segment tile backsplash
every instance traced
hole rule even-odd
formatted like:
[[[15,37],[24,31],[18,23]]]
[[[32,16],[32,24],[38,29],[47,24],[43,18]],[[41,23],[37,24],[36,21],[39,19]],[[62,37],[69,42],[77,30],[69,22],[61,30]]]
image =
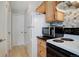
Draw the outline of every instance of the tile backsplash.
[[[74,9],[76,10],[70,10],[65,13],[64,22],[63,21],[64,27],[71,28],[79,28],[79,9]]]
[[[79,8],[76,7],[72,5],[73,4],[69,1],[65,1],[60,3],[56,6],[60,9],[63,10],[65,15],[64,18],[64,22],[63,23],[64,27],[69,28],[79,28]],[[60,24],[59,22],[58,24]],[[69,5],[70,5],[70,6],[69,7]],[[61,22],[61,24],[62,24],[62,23]]]

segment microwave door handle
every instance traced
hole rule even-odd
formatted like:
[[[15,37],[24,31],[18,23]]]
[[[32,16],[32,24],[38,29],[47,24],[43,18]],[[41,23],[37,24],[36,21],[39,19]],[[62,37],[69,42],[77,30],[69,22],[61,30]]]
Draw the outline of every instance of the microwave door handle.
[[[50,34],[50,25],[48,28],[49,36]]]
[[[55,26],[54,28],[54,38],[55,36]]]

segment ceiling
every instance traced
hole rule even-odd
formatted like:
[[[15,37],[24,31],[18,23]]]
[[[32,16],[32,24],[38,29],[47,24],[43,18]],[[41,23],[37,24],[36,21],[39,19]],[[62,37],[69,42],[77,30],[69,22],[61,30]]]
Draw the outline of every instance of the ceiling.
[[[39,5],[40,5],[42,1],[13,1],[9,4],[11,4],[11,8],[12,12],[19,13],[23,14],[28,8],[29,4],[32,8],[30,9],[33,9]]]

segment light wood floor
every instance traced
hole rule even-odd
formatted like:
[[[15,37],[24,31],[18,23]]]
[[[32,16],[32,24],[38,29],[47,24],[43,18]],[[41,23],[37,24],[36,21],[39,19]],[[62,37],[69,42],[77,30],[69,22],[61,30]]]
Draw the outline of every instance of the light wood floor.
[[[28,54],[26,50],[25,46],[21,45],[23,46],[14,46],[9,52],[9,56],[12,57],[28,57]]]

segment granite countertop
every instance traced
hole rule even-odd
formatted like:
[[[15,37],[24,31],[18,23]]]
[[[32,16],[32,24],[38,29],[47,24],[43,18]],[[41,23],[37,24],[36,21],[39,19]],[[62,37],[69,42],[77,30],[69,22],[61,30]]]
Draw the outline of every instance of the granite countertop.
[[[36,37],[39,39],[41,39],[47,41],[49,39],[47,37],[39,36]]]
[[[47,37],[41,36],[37,36],[38,39],[41,39],[47,41],[47,40],[57,38],[55,37]]]

